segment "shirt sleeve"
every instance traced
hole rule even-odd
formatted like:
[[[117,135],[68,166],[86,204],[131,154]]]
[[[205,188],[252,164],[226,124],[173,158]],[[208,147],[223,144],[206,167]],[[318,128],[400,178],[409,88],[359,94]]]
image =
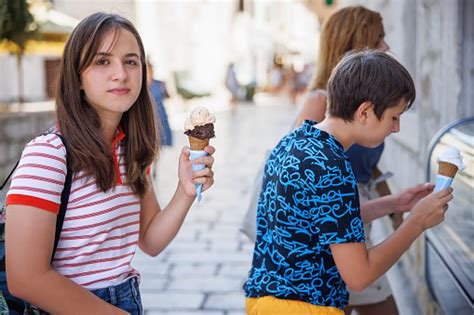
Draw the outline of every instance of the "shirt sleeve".
[[[306,191],[310,211],[313,215],[314,230],[318,232],[320,244],[328,245],[334,243],[347,243],[364,242],[365,238],[362,221],[360,215],[358,192],[356,180],[352,171],[350,164],[347,160],[341,159],[329,163],[325,167],[319,168],[315,171],[309,168],[305,170],[306,175],[313,178],[312,184]]]
[[[65,148],[59,137],[53,134],[48,134],[36,138],[26,145],[21,157],[20,162],[12,178],[6,201],[7,205],[17,204],[31,206],[58,214],[61,199],[61,195],[64,185],[67,172],[66,157],[66,153]]]

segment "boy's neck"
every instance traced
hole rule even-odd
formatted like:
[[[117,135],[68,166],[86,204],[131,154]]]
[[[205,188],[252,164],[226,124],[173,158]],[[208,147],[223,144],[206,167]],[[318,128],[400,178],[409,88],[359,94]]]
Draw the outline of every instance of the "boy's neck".
[[[355,129],[353,123],[347,122],[340,118],[328,115],[327,115],[324,120],[317,124],[316,127],[321,130],[324,131],[333,136],[338,140],[346,151],[348,150],[351,145],[355,143],[354,133]]]

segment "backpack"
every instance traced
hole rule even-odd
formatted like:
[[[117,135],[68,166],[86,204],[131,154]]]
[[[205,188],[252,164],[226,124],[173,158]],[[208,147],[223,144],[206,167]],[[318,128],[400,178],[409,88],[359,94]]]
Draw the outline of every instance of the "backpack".
[[[48,314],[32,306],[31,306],[26,302],[13,296],[9,293],[7,285],[5,259],[5,243],[4,238],[5,216],[6,206],[4,202],[0,214],[0,309],[2,309],[2,302],[6,302],[8,309],[21,313],[28,314]],[[70,162],[66,153],[66,160],[67,172],[63,190],[61,194],[61,202],[56,222],[54,246],[52,252],[51,261],[53,260],[58,244],[62,228],[69,199],[73,174],[70,168]],[[2,190],[18,166],[20,161],[18,160],[8,176],[0,188]],[[60,138],[67,151],[68,151],[67,144],[63,136],[57,133],[49,132],[42,135],[54,134]]]

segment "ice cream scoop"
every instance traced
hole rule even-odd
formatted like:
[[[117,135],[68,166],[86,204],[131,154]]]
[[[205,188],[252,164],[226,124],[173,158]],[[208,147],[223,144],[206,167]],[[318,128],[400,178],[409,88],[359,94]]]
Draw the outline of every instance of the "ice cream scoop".
[[[208,109],[204,107],[196,107],[190,114],[185,123],[185,133],[188,137],[190,145],[191,150],[203,150],[209,143],[209,139],[215,137],[214,128],[214,124],[216,120],[214,115],[210,113]]]
[[[452,164],[454,165],[460,170],[464,169],[463,158],[458,149],[452,147],[448,147],[443,152],[438,158],[438,163],[442,162]]]
[[[211,124],[215,123],[216,120],[214,115],[210,113],[208,109],[204,107],[196,107],[190,114],[188,118],[185,123],[185,130],[191,130],[195,128],[197,126],[202,126],[207,124]]]
[[[462,161],[462,156],[459,150],[452,147],[448,147],[438,158],[438,164],[439,166],[436,181],[435,191],[437,191],[450,187],[453,180],[458,170],[462,170],[465,167]]]

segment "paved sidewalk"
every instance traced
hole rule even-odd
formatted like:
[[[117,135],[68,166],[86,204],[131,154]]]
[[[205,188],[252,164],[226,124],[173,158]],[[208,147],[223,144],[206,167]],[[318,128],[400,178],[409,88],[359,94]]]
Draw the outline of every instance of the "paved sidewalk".
[[[250,266],[254,246],[237,230],[248,204],[250,187],[257,169],[263,161],[265,151],[273,146],[288,129],[293,119],[295,110],[286,99],[263,96],[259,96],[254,104],[239,104],[234,112],[225,106],[213,107],[213,100],[209,100],[208,106],[216,111],[216,138],[210,141],[216,147],[215,162],[215,184],[210,191],[205,192],[203,203],[193,205],[180,232],[167,249],[155,258],[151,258],[142,253],[138,252],[134,259],[133,264],[142,275],[141,288],[143,302],[146,314],[201,315],[243,315],[245,303],[242,285]],[[175,145],[171,148],[166,148],[159,165],[158,177],[155,186],[161,205],[165,206],[173,193],[177,183],[177,159],[182,146],[187,144],[187,138],[178,130],[174,133]],[[172,125],[184,125],[185,115],[169,112],[170,116],[180,119],[181,123],[174,121]]]

